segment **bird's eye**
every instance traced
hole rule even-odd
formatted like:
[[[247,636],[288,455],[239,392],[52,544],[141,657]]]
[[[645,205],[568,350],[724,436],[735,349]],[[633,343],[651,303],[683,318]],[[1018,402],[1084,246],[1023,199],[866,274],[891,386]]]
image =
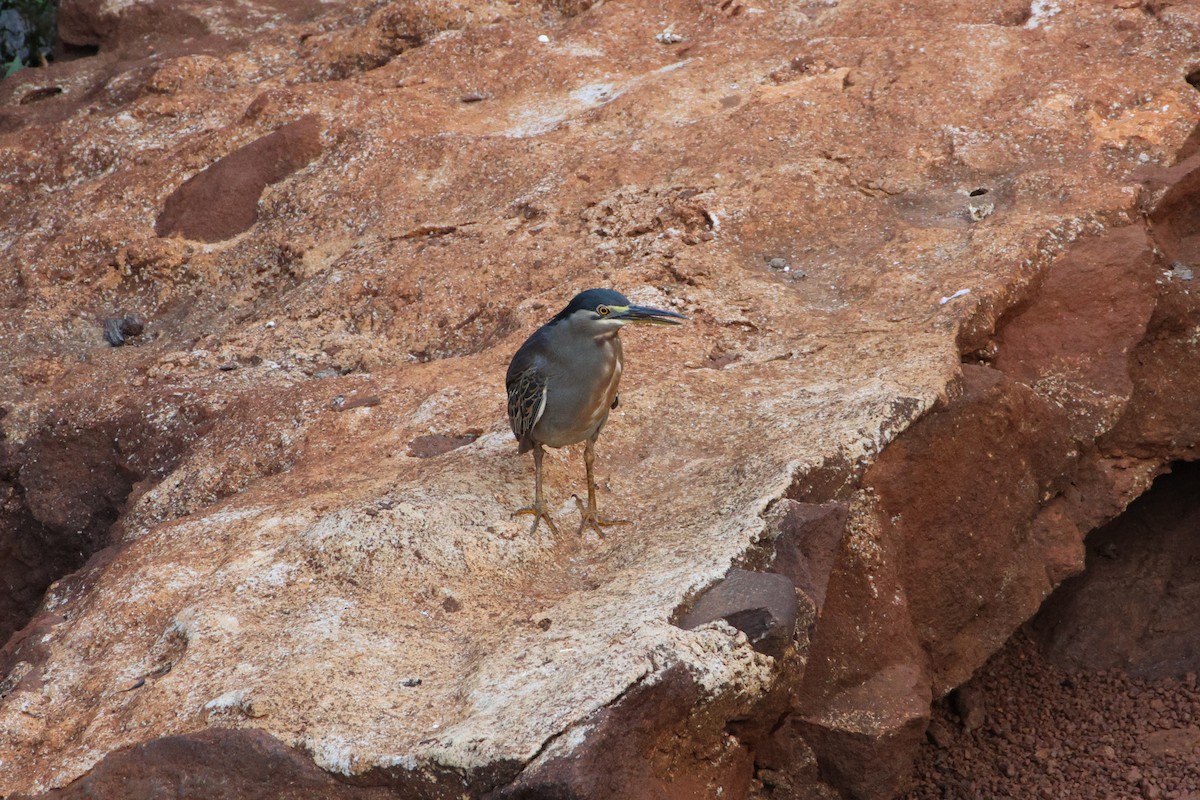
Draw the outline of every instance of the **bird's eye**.
[[[596,313],[601,316],[607,316],[610,311],[609,307],[602,305],[596,309]]]

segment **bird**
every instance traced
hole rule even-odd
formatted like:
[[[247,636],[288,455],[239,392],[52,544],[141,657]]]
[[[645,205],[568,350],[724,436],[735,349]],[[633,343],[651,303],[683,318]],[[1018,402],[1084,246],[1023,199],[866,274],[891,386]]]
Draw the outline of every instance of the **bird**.
[[[588,489],[586,508],[576,494],[574,499],[582,517],[577,535],[590,528],[603,535],[603,528],[629,521],[602,518],[598,512],[593,468],[595,443],[611,412],[618,404],[618,391],[623,369],[623,355],[619,332],[626,324],[678,325],[689,318],[675,312],[634,304],[622,294],[612,289],[594,288],[578,293],[559,313],[533,333],[513,355],[506,376],[508,418],[521,455],[532,449],[535,469],[535,492],[533,504],[515,511],[513,516],[527,514],[534,516],[531,536],[543,519],[553,534],[559,533],[546,508],[542,490],[542,463],[545,446],[559,448],[585,441],[584,458]]]

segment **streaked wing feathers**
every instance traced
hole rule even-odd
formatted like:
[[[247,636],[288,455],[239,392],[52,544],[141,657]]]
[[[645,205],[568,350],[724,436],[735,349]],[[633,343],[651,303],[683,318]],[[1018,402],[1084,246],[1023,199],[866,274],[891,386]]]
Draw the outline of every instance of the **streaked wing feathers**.
[[[536,367],[532,366],[512,376],[506,382],[508,397],[508,414],[513,433],[519,441],[519,452],[524,452],[533,446],[530,434],[545,408],[546,378]]]

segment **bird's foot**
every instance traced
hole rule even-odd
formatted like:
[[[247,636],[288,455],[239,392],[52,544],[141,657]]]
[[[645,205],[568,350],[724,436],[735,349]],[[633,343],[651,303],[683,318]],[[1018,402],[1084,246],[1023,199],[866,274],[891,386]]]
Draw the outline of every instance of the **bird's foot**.
[[[553,521],[544,507],[535,504],[518,510],[513,512],[513,516],[524,515],[534,515],[534,520],[529,532],[531,536],[537,529],[539,522],[544,520],[554,536],[558,534],[557,528]]]
[[[603,527],[632,524],[630,520],[612,520],[601,517],[594,504],[586,506],[576,494],[574,499],[581,515],[581,522],[576,535],[581,535],[585,528],[591,527],[600,536],[604,535]]]

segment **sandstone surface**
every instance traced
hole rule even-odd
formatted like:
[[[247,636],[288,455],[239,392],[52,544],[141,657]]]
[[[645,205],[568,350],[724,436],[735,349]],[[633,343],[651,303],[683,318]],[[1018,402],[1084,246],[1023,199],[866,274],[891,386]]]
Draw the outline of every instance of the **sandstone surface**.
[[[664,2],[202,2],[63,0],[63,40],[97,52],[0,82],[0,575],[0,795],[155,797],[244,793],[263,764],[289,797],[889,797],[902,788],[935,699],[964,682],[1083,560],[1082,536],[1121,511],[1171,459],[1192,458],[1200,430],[1195,363],[1200,322],[1191,273],[1197,240],[1200,8],[1129,0],[1000,3],[675,0]],[[583,480],[579,448],[549,454],[546,487],[561,536],[509,516],[532,493],[532,468],[507,431],[502,376],[513,349],[577,290],[601,285],[692,317],[682,329],[628,331],[621,400],[597,448],[602,507],[636,520],[600,538],[569,525]],[[795,609],[780,607],[777,578],[739,583],[708,622],[688,627],[687,614],[744,572],[776,572],[797,586]],[[105,343],[106,320],[145,319],[121,348]],[[790,646],[777,630],[796,619]]]

